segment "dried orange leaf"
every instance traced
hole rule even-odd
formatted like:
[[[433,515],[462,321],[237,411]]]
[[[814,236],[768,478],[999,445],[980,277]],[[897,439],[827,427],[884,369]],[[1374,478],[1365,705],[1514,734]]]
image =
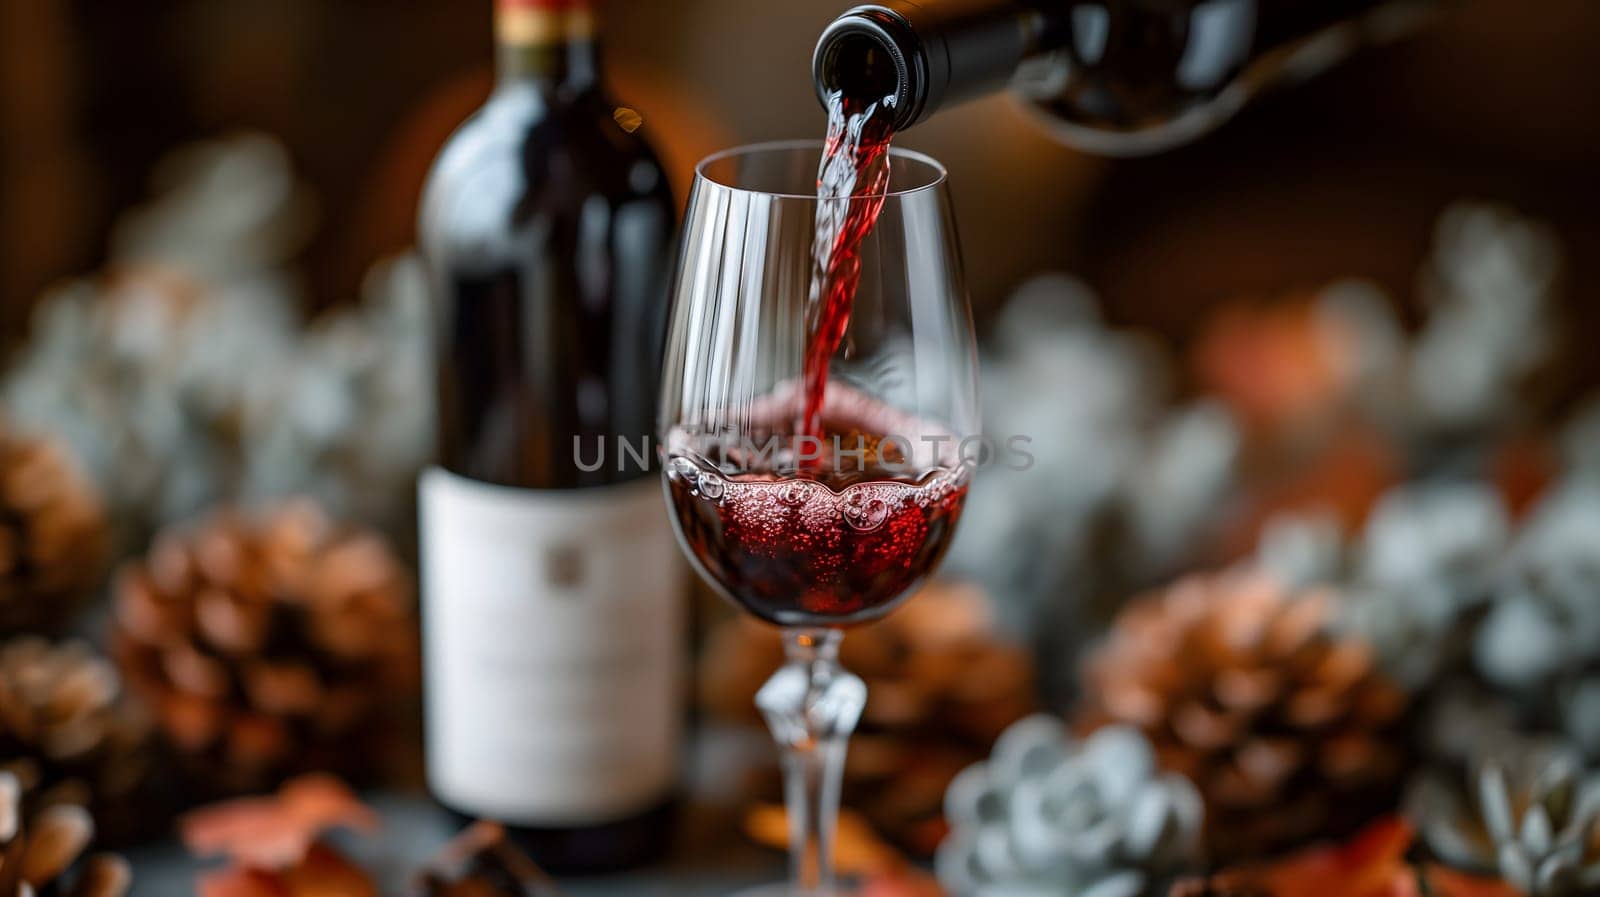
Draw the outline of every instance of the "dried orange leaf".
[[[201,874],[196,885],[196,897],[285,897],[286,893],[281,884],[273,874],[257,870],[239,867],[232,867]]]
[[[311,774],[287,782],[276,795],[235,799],[186,813],[180,823],[183,844],[198,856],[225,855],[240,865],[264,869],[285,869],[301,862],[319,835],[340,826],[366,832],[378,827],[378,816],[337,779],[324,774]]]
[[[891,874],[874,876],[863,883],[857,893],[858,897],[947,897],[946,893],[934,877],[921,872],[912,871],[899,874]]]
[[[1471,875],[1441,866],[1429,865],[1424,871],[1433,897],[1523,897],[1521,892],[1504,881]]]
[[[291,780],[280,787],[279,796],[289,812],[304,824],[324,829],[343,827],[370,833],[378,827],[379,821],[375,812],[364,804],[344,783],[331,775],[314,773]]]
[[[283,870],[270,870],[240,866],[234,866],[201,875],[197,885],[197,897],[377,897],[377,888],[367,872],[327,846],[317,844],[310,847],[301,861]]]
[[[1279,897],[1417,897],[1416,875],[1403,857],[1414,840],[1414,828],[1401,818],[1390,818],[1374,823],[1350,842],[1342,845],[1310,849],[1264,867],[1225,874],[1219,877],[1224,883],[1258,888]]]
[[[281,873],[279,877],[287,897],[377,897],[377,888],[367,872],[327,846],[313,845],[302,862]]]

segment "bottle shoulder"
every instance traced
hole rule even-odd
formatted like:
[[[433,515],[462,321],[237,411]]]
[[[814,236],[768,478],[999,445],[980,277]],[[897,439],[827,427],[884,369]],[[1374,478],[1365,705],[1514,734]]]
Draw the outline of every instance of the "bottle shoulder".
[[[673,214],[671,193],[665,174],[651,146],[639,133],[626,131],[612,115],[616,107],[598,90],[567,98],[553,97],[533,88],[513,86],[499,88],[487,103],[459,127],[435,160],[423,192],[419,224],[424,245],[446,233],[454,235],[505,233],[553,216],[576,215],[597,196],[611,206],[653,206],[669,217]]]
[[[659,173],[661,166],[656,153],[644,135],[624,128],[615,112],[621,107],[596,90],[568,98],[554,98],[528,88],[502,87],[455,131],[438,156],[429,175],[428,189],[459,189],[458,181],[472,181],[474,172],[484,168],[508,167],[532,177],[558,173],[563,181],[576,181],[599,188],[614,188],[617,193],[650,193],[657,183],[642,183],[640,178],[619,177],[628,165],[641,165]]]

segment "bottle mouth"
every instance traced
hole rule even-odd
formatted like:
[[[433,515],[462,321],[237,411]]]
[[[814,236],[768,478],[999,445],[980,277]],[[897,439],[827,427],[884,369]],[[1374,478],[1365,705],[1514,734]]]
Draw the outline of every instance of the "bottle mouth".
[[[927,60],[921,50],[921,42],[911,25],[900,15],[882,6],[862,6],[851,10],[833,21],[823,32],[814,51],[813,62],[814,85],[819,101],[826,106],[835,94],[874,100],[882,99],[885,108],[892,110],[893,123],[896,130],[907,128],[920,118],[926,99],[913,85],[927,83]]]

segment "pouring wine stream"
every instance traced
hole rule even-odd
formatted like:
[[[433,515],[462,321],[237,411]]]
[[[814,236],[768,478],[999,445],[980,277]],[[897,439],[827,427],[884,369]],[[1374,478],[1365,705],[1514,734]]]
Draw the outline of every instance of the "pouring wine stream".
[[[846,331],[861,272],[860,244],[874,227],[882,210],[890,171],[888,151],[894,133],[889,98],[865,100],[836,90],[828,99],[828,130],[817,179],[818,200],[807,324],[808,339],[804,362],[804,409],[798,432],[809,437],[822,437],[821,414],[827,386],[829,365]]]

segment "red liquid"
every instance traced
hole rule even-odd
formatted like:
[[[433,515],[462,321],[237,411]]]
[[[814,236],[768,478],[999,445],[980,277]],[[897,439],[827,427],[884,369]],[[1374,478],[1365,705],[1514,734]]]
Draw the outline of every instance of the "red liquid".
[[[829,365],[847,329],[861,273],[861,246],[882,212],[890,171],[888,151],[893,132],[891,116],[881,100],[839,93],[830,98],[828,134],[816,184],[818,197],[802,386],[792,431],[830,445],[841,438],[847,453],[836,456],[825,450],[810,458],[798,448],[751,465],[749,449],[707,443],[682,430],[670,437],[665,480],[681,539],[704,576],[728,597],[762,619],[780,625],[838,626],[867,622],[884,616],[934,569],[948,547],[966,494],[966,477],[943,456],[914,467],[876,433],[895,432],[915,438],[928,429],[844,390],[829,391]],[[864,457],[850,457],[849,448],[869,445]]]
[[[865,100],[839,92],[830,97],[828,133],[818,176],[818,203],[810,305],[808,312],[808,341],[804,362],[805,405],[799,432],[821,437],[820,419],[831,357],[837,352],[846,329],[861,273],[860,247],[881,213],[890,170],[888,152],[893,133],[890,116],[880,100]]]
[[[870,458],[858,468],[831,462],[832,470],[785,475],[769,471],[725,473],[697,455],[688,452],[667,458],[666,483],[681,539],[705,577],[731,599],[762,619],[781,625],[846,625],[871,621],[884,615],[935,567],[949,545],[966,493],[965,477],[943,468],[912,475]]]

